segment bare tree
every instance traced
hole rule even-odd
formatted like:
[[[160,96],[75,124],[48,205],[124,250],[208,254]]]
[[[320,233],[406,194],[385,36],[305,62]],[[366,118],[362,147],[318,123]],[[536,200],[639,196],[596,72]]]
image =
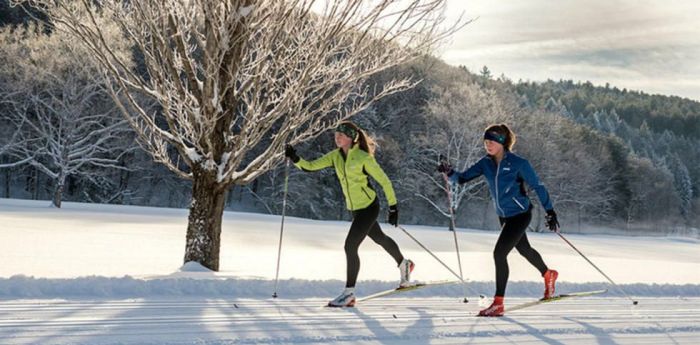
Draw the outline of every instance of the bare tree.
[[[13,168],[31,162],[34,157],[32,154],[26,156],[22,154],[22,148],[27,146],[28,142],[23,138],[21,130],[25,122],[16,119],[12,119],[6,114],[3,122],[1,123],[2,127],[0,130],[0,157],[8,157],[8,163],[0,163],[0,169]],[[0,103],[7,103],[7,100],[0,100]]]
[[[23,140],[20,129],[24,127],[24,119],[17,119],[9,116],[9,112],[13,103],[12,99],[21,94],[18,90],[18,86],[21,82],[18,78],[17,70],[14,66],[17,60],[20,45],[17,42],[17,35],[13,33],[9,28],[0,29],[0,44],[3,48],[0,52],[0,155],[3,159],[0,168],[10,169],[25,164],[31,161],[33,156],[17,158],[19,154],[18,149],[29,144]]]
[[[74,50],[65,34],[60,32],[48,36],[31,27],[22,32],[2,31],[1,35],[15,35],[16,39],[6,43],[4,54],[14,54],[15,63],[1,67],[2,74],[14,76],[13,90],[1,92],[2,102],[6,105],[8,119],[17,125],[17,130],[14,134],[21,145],[14,145],[12,154],[18,162],[26,161],[54,181],[53,204],[60,209],[65,182],[70,175],[79,175],[94,182],[100,181],[100,174],[104,168],[125,168],[117,164],[121,155],[138,147],[122,139],[129,130],[127,123],[119,114],[116,106],[102,86],[93,77],[97,71],[81,50]]]
[[[43,99],[37,95],[32,95],[29,107],[16,109],[12,116],[26,117],[25,128],[19,132],[29,136],[26,141],[31,141],[33,145],[25,145],[16,149],[19,155],[25,157],[33,157],[29,163],[54,180],[53,205],[60,208],[66,180],[70,175],[80,175],[94,182],[98,182],[102,168],[127,169],[118,164],[120,156],[135,148],[127,146],[125,142],[121,140],[128,127],[124,120],[120,120],[115,108],[98,110],[92,109],[94,98],[99,97],[100,92],[96,85],[88,85],[68,80],[62,95],[52,94],[49,99]]]
[[[495,95],[495,90],[485,89],[474,83],[464,80],[441,87],[436,87],[432,90],[435,96],[428,104],[427,111],[434,120],[421,135],[416,135],[411,146],[416,152],[408,155],[413,160],[407,169],[411,177],[406,188],[410,188],[415,196],[425,201],[445,217],[450,217],[449,207],[452,207],[456,214],[462,204],[481,195],[486,182],[482,178],[462,185],[446,185],[442,176],[435,171],[439,155],[445,155],[450,162],[455,165],[456,170],[463,171],[483,157],[484,153],[482,132],[488,124],[506,120],[514,114],[515,108]],[[451,199],[447,203],[446,189],[451,188]]]
[[[323,1],[291,0],[96,1],[28,0],[31,4],[46,9],[57,28],[69,32],[89,48],[113,83],[112,94],[148,152],[180,176],[193,181],[193,187],[184,261],[195,261],[218,271],[221,223],[226,191],[231,184],[247,184],[281,161],[284,143],[295,144],[314,137],[339,121],[357,113],[379,98],[412,87],[416,82],[409,79],[393,80],[376,88],[367,87],[364,82],[370,75],[405,62],[432,50],[437,43],[455,30],[457,26],[441,28],[444,0]],[[142,57],[147,76],[137,73],[129,56],[118,53],[105,37],[106,23],[116,23],[127,39]],[[136,99],[137,92],[147,95],[161,104],[162,112],[152,113],[143,108]]]

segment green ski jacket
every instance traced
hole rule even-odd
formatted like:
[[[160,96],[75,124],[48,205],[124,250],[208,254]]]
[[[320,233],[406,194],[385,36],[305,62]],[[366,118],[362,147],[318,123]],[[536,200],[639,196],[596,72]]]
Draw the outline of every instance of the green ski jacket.
[[[379,183],[383,190],[388,202],[389,206],[396,205],[397,201],[393,187],[388,177],[378,164],[373,156],[361,149],[355,144],[348,152],[347,158],[344,158],[341,148],[336,149],[313,161],[308,161],[301,159],[295,163],[295,166],[306,171],[316,171],[332,166],[334,167],[345,197],[347,209],[353,211],[363,209],[369,206],[376,199],[377,194],[369,183],[367,176],[370,176]]]

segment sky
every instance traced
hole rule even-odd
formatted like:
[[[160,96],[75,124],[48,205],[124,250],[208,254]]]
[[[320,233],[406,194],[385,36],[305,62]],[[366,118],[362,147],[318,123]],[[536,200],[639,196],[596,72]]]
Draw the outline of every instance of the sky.
[[[559,80],[590,81],[594,84],[604,86],[606,82],[613,86],[652,93],[681,96],[700,101],[700,1],[688,0],[655,1],[645,0],[589,0],[585,1],[563,0],[556,1],[534,0],[525,1],[507,0],[448,0],[448,17],[453,18],[463,12],[466,18],[475,20],[457,32],[438,54],[447,62],[454,65],[463,65],[476,73],[486,64],[494,76],[505,75],[512,80],[543,81],[549,79]]]

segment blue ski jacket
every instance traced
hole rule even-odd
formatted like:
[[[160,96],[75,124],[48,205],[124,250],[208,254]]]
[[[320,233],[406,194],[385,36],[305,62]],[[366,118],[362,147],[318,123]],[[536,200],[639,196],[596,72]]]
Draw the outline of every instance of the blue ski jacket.
[[[535,190],[544,209],[553,210],[552,202],[546,189],[539,179],[531,165],[527,160],[511,152],[506,152],[498,166],[493,158],[487,155],[463,172],[455,172],[450,175],[450,181],[462,184],[483,175],[488,183],[491,195],[494,200],[496,211],[499,217],[511,217],[530,210],[530,201],[524,184],[526,183]]]

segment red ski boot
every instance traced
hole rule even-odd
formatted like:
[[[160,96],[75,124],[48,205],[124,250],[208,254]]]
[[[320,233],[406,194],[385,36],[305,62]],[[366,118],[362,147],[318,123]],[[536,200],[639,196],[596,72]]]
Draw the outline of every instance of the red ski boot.
[[[493,302],[488,308],[484,309],[479,312],[478,316],[489,317],[499,317],[504,315],[504,307],[503,302],[504,296],[494,296]]]
[[[555,292],[555,283],[558,276],[558,272],[554,270],[547,270],[543,276],[545,285],[544,295],[543,299],[548,299],[554,296]]]

